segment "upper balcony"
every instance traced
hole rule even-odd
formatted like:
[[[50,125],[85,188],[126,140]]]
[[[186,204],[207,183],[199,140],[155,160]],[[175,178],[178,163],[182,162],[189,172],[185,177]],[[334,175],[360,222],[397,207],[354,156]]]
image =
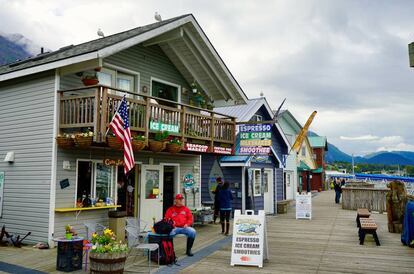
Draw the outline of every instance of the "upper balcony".
[[[233,154],[234,150],[236,125],[235,118],[217,113],[209,110],[141,94],[131,94],[119,89],[101,85],[68,89],[59,91],[60,112],[59,119],[59,128],[60,134],[68,133],[72,134],[83,132],[89,128],[94,134],[92,146],[107,146],[106,134],[110,123],[122,99],[121,94],[126,94],[129,110],[129,122],[132,135],[144,135],[147,145],[157,132],[168,131],[170,138],[179,138],[183,143],[183,150],[197,152],[201,152],[225,154]]]

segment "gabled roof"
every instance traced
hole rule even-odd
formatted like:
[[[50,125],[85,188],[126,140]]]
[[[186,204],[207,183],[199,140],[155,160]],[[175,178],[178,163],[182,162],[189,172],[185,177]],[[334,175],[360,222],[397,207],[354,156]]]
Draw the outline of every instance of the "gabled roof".
[[[278,118],[283,118],[294,128],[295,128],[297,133],[299,133],[302,128],[302,126],[297,120],[293,114],[288,110],[287,109],[285,110],[281,110],[281,111],[278,116]]]
[[[146,46],[159,45],[188,82],[191,83],[195,80],[206,93],[218,104],[224,104],[229,100],[237,104],[243,104],[247,102],[247,97],[234,77],[221,58],[192,14],[187,14],[140,27],[77,45],[71,45],[49,53],[45,53],[25,60],[5,65],[0,67],[0,81],[7,80],[46,71],[94,60],[101,61],[105,58],[139,44]]]
[[[327,138],[324,136],[308,136],[309,141],[312,148],[323,148],[327,151],[328,150],[327,145]]]

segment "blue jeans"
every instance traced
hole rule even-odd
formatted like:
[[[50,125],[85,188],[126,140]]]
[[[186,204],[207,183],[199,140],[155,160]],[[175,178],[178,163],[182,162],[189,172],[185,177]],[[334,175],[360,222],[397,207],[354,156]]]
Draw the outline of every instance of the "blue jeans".
[[[339,203],[341,195],[341,192],[337,191],[335,193],[335,202],[338,203]]]
[[[174,236],[178,234],[182,234],[187,236],[189,238],[193,238],[193,240],[196,236],[196,230],[194,228],[190,227],[182,228],[184,227],[176,227],[171,231],[170,236]]]

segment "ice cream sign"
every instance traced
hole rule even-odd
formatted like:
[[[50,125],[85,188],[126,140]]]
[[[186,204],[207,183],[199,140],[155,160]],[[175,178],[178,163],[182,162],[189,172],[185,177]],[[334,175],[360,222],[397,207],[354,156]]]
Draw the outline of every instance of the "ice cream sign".
[[[167,124],[155,121],[151,121],[150,124],[150,130],[157,131],[167,131],[173,133],[179,133],[179,126],[177,125],[171,124]]]
[[[246,124],[239,126],[240,141],[240,145],[239,154],[245,154],[252,155],[250,154],[262,155],[266,155],[270,153],[270,148],[272,145],[272,124]]]

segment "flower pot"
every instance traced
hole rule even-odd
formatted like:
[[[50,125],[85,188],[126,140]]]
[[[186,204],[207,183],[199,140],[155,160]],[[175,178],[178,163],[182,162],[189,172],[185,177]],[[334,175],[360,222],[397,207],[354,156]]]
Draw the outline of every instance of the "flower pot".
[[[85,86],[89,86],[96,85],[100,82],[99,81],[98,79],[82,79],[82,81]]]
[[[90,262],[90,273],[93,274],[116,273],[123,273],[126,259],[127,255],[125,252],[119,253],[99,253],[91,252],[89,256]]]
[[[74,140],[72,138],[62,137],[56,137],[56,141],[58,146],[63,149],[69,149],[73,147],[74,145]]]
[[[73,233],[67,233],[66,232],[65,237],[67,240],[72,240],[73,235],[71,234]]]
[[[146,144],[145,145],[145,141],[139,140],[133,140],[132,142],[133,150],[135,151],[139,151],[145,148]]]
[[[75,136],[74,143],[75,143],[77,147],[83,148],[87,148],[91,146],[93,139],[92,135],[91,137]]]
[[[112,136],[108,136],[107,138],[107,142],[108,146],[114,149],[119,150],[123,148],[123,143],[120,142],[117,138]]]
[[[182,149],[182,145],[180,144],[172,143],[168,143],[166,146],[167,151],[171,153],[177,153],[181,151]]]
[[[159,152],[165,149],[166,145],[167,144],[163,141],[159,141],[151,140],[149,142],[149,147],[151,151],[155,152]]]

